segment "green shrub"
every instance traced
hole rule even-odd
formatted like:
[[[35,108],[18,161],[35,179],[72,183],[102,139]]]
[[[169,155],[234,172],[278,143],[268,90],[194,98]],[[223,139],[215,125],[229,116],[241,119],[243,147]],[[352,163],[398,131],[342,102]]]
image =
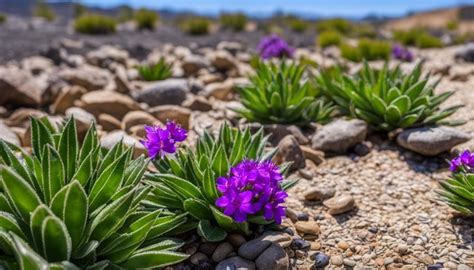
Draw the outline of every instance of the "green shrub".
[[[134,19],[137,24],[138,28],[141,30],[145,29],[148,30],[154,30],[156,21],[158,20],[158,17],[157,13],[151,10],[145,9],[140,9],[134,14]]]
[[[294,19],[290,19],[288,23],[289,24],[289,28],[294,32],[300,33],[305,32],[308,28],[309,25],[308,22],[297,18],[292,18]]]
[[[369,61],[376,60],[384,59],[385,60],[389,59],[391,52],[391,47],[390,43],[384,41],[367,39],[359,39],[357,46],[353,46],[346,44],[341,44],[340,48],[342,57],[355,62],[359,62],[364,59]]]
[[[224,240],[228,232],[238,232],[245,235],[250,235],[254,225],[259,224],[271,224],[273,221],[267,221],[258,213],[249,217],[247,221],[239,223],[229,216],[225,215],[216,205],[216,201],[219,197],[216,181],[222,176],[226,176],[232,167],[244,160],[267,161],[271,160],[276,151],[264,152],[268,137],[264,137],[262,129],[252,135],[249,128],[242,130],[231,128],[226,124],[222,124],[218,135],[214,136],[206,131],[198,140],[195,151],[191,148],[181,149],[176,156],[166,156],[161,159],[155,159],[154,163],[160,174],[148,174],[147,177],[154,188],[152,194],[147,199],[150,203],[150,207],[172,209],[176,211],[189,213],[193,220],[187,223],[187,226],[197,228],[198,234],[207,241],[216,242]],[[279,183],[283,190],[290,188],[296,181],[283,181]],[[280,174],[285,174],[290,164],[284,164],[279,167]]]
[[[351,36],[357,37],[360,38],[370,38],[372,39],[377,37],[377,32],[375,28],[372,24],[366,23],[361,23],[354,26],[351,32]]]
[[[86,269],[107,268],[116,269],[159,268],[182,261],[190,255],[174,252],[183,244],[178,241],[163,241],[159,237],[187,221],[184,215],[177,216],[163,211],[146,212],[141,205],[151,188],[144,185],[142,179],[148,162],[144,155],[135,160],[131,160],[133,148],[127,148],[120,142],[110,150],[102,149],[94,125],[89,129],[81,147],[78,141],[74,119],[69,119],[61,132],[57,132],[51,123],[45,119],[31,119],[32,155],[0,139],[0,178],[2,188],[0,192],[0,234],[2,257],[2,264],[8,264],[6,269]]]
[[[172,74],[172,65],[165,62],[164,58],[161,58],[158,63],[150,65],[146,65],[140,66],[138,67],[138,71],[140,75],[144,80],[149,81],[154,81],[163,80],[169,78]]]
[[[195,18],[191,18],[187,19],[182,22],[181,27],[183,31],[191,35],[205,35],[209,33],[210,23],[209,19],[196,17]]]
[[[110,17],[96,14],[85,14],[75,20],[74,27],[76,31],[80,33],[91,34],[106,34],[115,32],[116,23],[114,19]]]
[[[420,63],[409,74],[404,74],[399,67],[392,69],[388,69],[386,64],[382,70],[375,70],[365,63],[363,68],[357,75],[349,76],[340,71],[330,73],[323,71],[316,77],[316,81],[323,93],[337,103],[342,112],[355,118],[363,119],[376,130],[390,131],[399,128],[406,128],[418,125],[441,124],[445,118],[453,114],[460,106],[455,106],[442,110],[438,109],[440,105],[454,93],[446,92],[440,95],[435,95],[434,90],[438,83],[428,83],[429,75],[422,77],[422,71]],[[447,122],[443,122],[447,124],[454,124]]]
[[[446,25],[446,29],[450,30],[451,31],[457,30],[459,27],[459,22],[456,20],[453,20],[449,21]]]
[[[4,23],[6,20],[6,15],[2,14],[0,14],[0,25]]]
[[[430,34],[423,29],[414,29],[407,31],[395,31],[393,34],[395,40],[400,43],[407,46],[416,46],[420,48],[433,48],[442,47],[443,45],[442,41],[438,38]]]
[[[288,64],[282,61],[281,64],[267,63],[260,63],[256,71],[256,75],[250,77],[250,85],[239,90],[242,104],[245,108],[236,110],[250,122],[271,123],[306,125],[310,122],[326,122],[330,120],[334,112],[334,106],[321,98],[316,98],[319,93],[308,81],[302,83],[302,78],[306,67],[305,65],[292,63]]]
[[[51,9],[52,8],[43,1],[38,1],[35,7],[33,12],[34,16],[42,18],[48,21],[54,21],[54,20],[56,17],[55,12]]]
[[[317,38],[317,43],[320,47],[325,48],[331,46],[338,46],[342,42],[343,36],[337,31],[332,30],[328,30],[328,31],[321,32]]]
[[[246,15],[242,13],[238,13],[232,14],[228,13],[224,13],[220,15],[219,20],[220,23],[223,28],[230,29],[236,32],[238,32],[244,30],[247,23],[248,19]]]
[[[337,31],[344,34],[348,34],[352,31],[353,27],[351,22],[347,20],[339,18],[337,18],[333,19],[323,20],[317,23],[316,28],[318,32],[322,32],[331,30],[333,31]]]

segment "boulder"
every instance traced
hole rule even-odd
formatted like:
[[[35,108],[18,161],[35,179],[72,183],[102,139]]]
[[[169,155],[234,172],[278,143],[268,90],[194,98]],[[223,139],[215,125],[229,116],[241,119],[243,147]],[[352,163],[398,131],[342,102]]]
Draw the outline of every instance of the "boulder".
[[[84,137],[87,131],[93,122],[96,122],[96,118],[90,113],[80,108],[76,107],[70,107],[72,108],[68,108],[65,112],[65,115],[68,117],[74,116],[76,123],[77,132],[80,138]]]
[[[19,108],[13,112],[5,122],[8,126],[23,127],[25,128],[29,126],[31,117],[35,117],[39,118],[48,115],[44,112],[39,110],[28,108]]]
[[[209,57],[210,61],[215,68],[222,71],[226,71],[237,68],[236,67],[236,65],[235,60],[232,55],[228,52],[223,50],[219,50],[214,52],[210,53]]]
[[[278,151],[275,157],[276,163],[281,164],[287,162],[292,162],[290,167],[290,171],[306,167],[305,166],[305,158],[302,150],[296,138],[292,135],[287,135],[280,141],[277,147]]]
[[[434,156],[446,151],[448,151],[456,145],[466,142],[471,139],[471,136],[465,132],[451,127],[439,126],[437,127],[425,127],[408,129],[400,133],[397,137],[397,143],[402,147],[426,156]]]
[[[121,129],[121,124],[120,120],[119,120],[113,116],[108,114],[103,113],[98,115],[98,123],[102,128],[102,130],[106,131],[110,131],[117,130]]]
[[[128,131],[131,127],[139,125],[154,125],[161,124],[154,116],[144,111],[132,111],[130,112],[129,112],[124,116],[122,120],[121,127],[123,130]]]
[[[97,116],[102,113],[109,114],[119,119],[120,119],[126,114],[130,111],[140,110],[139,105],[131,98],[125,95],[124,95],[111,91],[100,90],[87,93],[81,97],[80,107],[93,114]]]
[[[1,92],[0,99],[0,105],[29,106],[37,106],[41,104],[43,95],[47,87],[47,85],[43,83],[39,83],[39,81],[33,77],[31,73],[13,66],[9,67],[0,67],[0,88]]]
[[[227,81],[221,82],[217,82],[211,83],[206,85],[204,89],[204,95],[207,97],[213,97],[220,100],[228,100],[234,88],[234,84],[232,80],[230,79],[225,80]]]
[[[68,86],[64,88],[63,89],[54,102],[50,107],[50,109],[51,113],[56,114],[64,113],[67,109],[74,106],[74,102],[79,99],[82,95],[86,93],[87,91],[86,89],[80,86]]]
[[[268,248],[257,258],[255,262],[257,269],[262,270],[285,270],[289,269],[289,259],[288,255],[283,248],[278,245],[273,244]]]
[[[190,126],[190,122],[191,112],[190,110],[179,106],[171,105],[163,105],[155,107],[149,109],[149,113],[163,123],[165,123],[169,120],[173,120],[177,123],[181,125],[186,129],[189,130]]]
[[[346,120],[338,119],[318,129],[312,139],[312,149],[328,152],[339,153],[344,153],[358,143],[360,143],[366,138],[368,129],[366,122],[358,119]]]
[[[140,102],[143,102],[151,106],[156,106],[169,104],[176,105],[180,105],[186,98],[186,94],[190,92],[190,88],[186,79],[168,79],[148,85],[142,90],[135,94],[135,98]]]
[[[182,60],[181,67],[184,72],[185,76],[192,76],[197,74],[201,69],[205,69],[209,66],[209,62],[203,57],[198,55],[191,55],[187,56]]]
[[[201,96],[190,95],[183,103],[182,106],[191,110],[200,111],[209,111],[213,109],[212,105],[205,97]]]
[[[89,91],[104,89],[108,85],[111,80],[111,76],[109,72],[103,69],[93,66],[87,65],[83,65],[77,68],[69,68],[61,70],[58,75],[65,81],[72,85],[78,85],[83,87]]]
[[[470,43],[465,45],[455,53],[455,59],[464,60],[462,61],[474,63],[474,43]]]
[[[250,260],[254,260],[256,258],[266,249],[273,244],[277,244],[283,247],[291,245],[292,238],[288,234],[270,231],[257,238],[251,240],[241,245],[238,251],[238,255],[243,258]]]
[[[93,65],[103,67],[107,67],[110,63],[115,62],[125,65],[127,60],[129,56],[128,52],[120,49],[116,47],[108,45],[104,45],[97,49],[89,52],[86,54],[86,58],[87,62]]]

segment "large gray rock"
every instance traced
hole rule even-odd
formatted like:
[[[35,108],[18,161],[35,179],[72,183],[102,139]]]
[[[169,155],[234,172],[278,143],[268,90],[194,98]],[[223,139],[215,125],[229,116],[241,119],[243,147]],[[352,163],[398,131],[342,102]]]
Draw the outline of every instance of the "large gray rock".
[[[257,269],[262,270],[285,270],[289,269],[289,259],[288,255],[283,248],[278,245],[273,244],[268,248],[257,258],[256,263]]]
[[[48,86],[34,78],[30,72],[12,66],[7,68],[0,68],[0,105],[4,105],[4,104],[20,106],[20,105],[31,106],[36,106],[41,104],[43,95],[47,87]]]
[[[312,148],[318,150],[337,153],[344,153],[351,148],[365,139],[368,131],[367,124],[363,121],[358,119],[346,120],[338,119],[324,126],[319,131],[318,129],[312,139]]]
[[[267,124],[263,125],[264,132],[266,135],[271,134],[269,140],[275,147],[286,135],[293,135],[302,146],[309,143],[308,139],[297,126],[293,125],[273,124]],[[253,132],[255,132],[262,127],[262,125],[258,123],[253,123],[249,126]]]
[[[236,270],[255,270],[255,264],[252,262],[237,256],[223,260],[216,266],[215,270],[227,270],[231,269]]]
[[[149,85],[135,95],[135,98],[140,102],[146,103],[151,106],[165,105],[169,104],[176,105],[180,105],[186,98],[186,94],[190,92],[189,84],[186,79],[168,79],[166,80],[160,81]]]
[[[470,43],[461,48],[460,50],[456,52],[455,57],[456,59],[460,59],[466,62],[474,62],[474,43]]]
[[[404,148],[408,149],[420,154],[427,156],[434,156],[446,151],[448,151],[455,146],[468,141],[471,137],[469,134],[451,127],[440,126],[438,127],[427,127],[408,129],[399,134],[397,138],[397,143]]]
[[[245,243],[241,245],[238,251],[238,255],[246,259],[253,260],[257,258],[263,251],[273,244],[277,244],[284,247],[285,246],[290,245],[292,238],[288,234],[270,231],[259,237]]]

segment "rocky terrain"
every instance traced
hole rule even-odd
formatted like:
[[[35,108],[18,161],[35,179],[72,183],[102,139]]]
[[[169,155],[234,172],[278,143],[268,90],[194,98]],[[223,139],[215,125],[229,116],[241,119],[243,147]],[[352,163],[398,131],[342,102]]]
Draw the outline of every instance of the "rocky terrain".
[[[370,130],[363,121],[340,119],[326,125],[302,130],[295,126],[264,125],[265,132],[273,134],[271,140],[274,146],[279,146],[278,160],[293,162],[293,175],[301,179],[291,191],[283,232],[260,231],[255,239],[246,239],[239,235],[230,235],[223,243],[202,243],[195,237],[191,237],[183,249],[192,257],[174,269],[209,269],[214,265],[220,270],[232,266],[253,269],[315,269],[327,267],[331,269],[451,269],[466,270],[474,267],[473,239],[474,220],[459,216],[437,199],[438,182],[448,175],[446,159],[451,152],[474,147],[474,65],[465,53],[456,59],[455,54],[469,49],[468,45],[439,49],[416,51],[417,60],[425,60],[425,69],[442,81],[436,91],[456,91],[444,106],[459,104],[465,105],[451,118],[465,121],[464,125],[454,128],[434,128],[429,132],[417,129],[386,137]],[[46,117],[59,125],[65,117],[74,116],[80,133],[84,134],[91,122],[95,122],[100,130],[102,146],[107,147],[121,140],[135,148],[136,155],[146,152],[139,141],[145,134],[143,126],[162,123],[173,118],[190,132],[189,144],[205,129],[214,130],[225,120],[237,126],[247,124],[231,109],[240,106],[235,90],[248,82],[247,75],[254,73],[249,63],[256,44],[262,33],[223,34],[202,38],[185,38],[165,27],[153,33],[120,33],[109,36],[90,38],[69,34],[55,28],[41,33],[26,27],[21,34],[5,27],[0,33],[1,44],[0,94],[0,138],[20,147],[30,148],[29,116]],[[333,65],[338,59],[338,48],[316,49],[312,48],[313,37],[289,39],[297,47],[295,58],[305,57],[325,66]],[[173,65],[173,77],[162,81],[148,82],[141,80],[136,68],[137,64],[157,62],[162,56]],[[402,69],[410,70],[416,63],[402,63]],[[348,63],[349,68],[354,71],[360,68],[359,64]],[[241,42],[225,41],[228,35]],[[257,128],[260,124],[250,123]]]

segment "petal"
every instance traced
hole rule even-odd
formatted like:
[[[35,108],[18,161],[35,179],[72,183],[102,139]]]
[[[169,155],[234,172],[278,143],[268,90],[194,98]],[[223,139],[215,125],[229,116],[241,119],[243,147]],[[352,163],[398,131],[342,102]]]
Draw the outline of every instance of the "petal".
[[[239,194],[239,200],[243,205],[243,203],[247,203],[251,201],[253,197],[253,192],[251,191],[245,191]]]
[[[229,201],[228,197],[224,196],[223,196],[219,198],[218,198],[215,203],[215,205],[221,208],[225,208],[229,203]]]
[[[247,214],[239,210],[235,211],[235,212],[233,216],[235,221],[240,223],[245,222],[247,218]]]

